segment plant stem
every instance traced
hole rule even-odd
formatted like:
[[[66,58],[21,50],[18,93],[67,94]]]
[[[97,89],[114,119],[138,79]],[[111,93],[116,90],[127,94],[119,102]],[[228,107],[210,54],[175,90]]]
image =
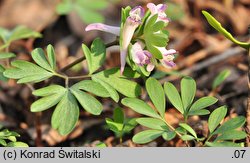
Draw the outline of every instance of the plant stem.
[[[66,71],[77,64],[85,60],[85,56],[79,58],[78,59],[66,66],[61,69],[60,72],[65,72]],[[118,44],[119,42],[117,38],[115,41],[105,44],[105,45],[107,48]]]
[[[168,127],[173,131],[180,137],[183,136],[178,132],[176,131],[174,127],[167,122],[164,118],[160,119],[163,120]]]
[[[83,76],[78,76],[68,77],[68,79],[79,79],[92,77],[89,75],[81,75]]]

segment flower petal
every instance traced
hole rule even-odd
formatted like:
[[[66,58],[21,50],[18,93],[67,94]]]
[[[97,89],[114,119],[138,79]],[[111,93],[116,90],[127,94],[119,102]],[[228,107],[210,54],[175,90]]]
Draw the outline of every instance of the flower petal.
[[[148,3],[147,6],[147,7],[150,11],[152,15],[159,13],[158,12],[156,5],[152,3]]]
[[[146,68],[148,72],[150,72],[154,69],[155,65],[151,63],[149,63]]]
[[[97,30],[106,32],[114,34],[114,35],[119,36],[120,34],[120,27],[105,25],[107,24],[97,23],[92,23],[94,24],[89,24],[85,29],[85,31]]]

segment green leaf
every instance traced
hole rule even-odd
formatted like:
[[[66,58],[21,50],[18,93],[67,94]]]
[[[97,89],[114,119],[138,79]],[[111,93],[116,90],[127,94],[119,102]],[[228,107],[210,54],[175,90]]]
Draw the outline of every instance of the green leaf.
[[[196,133],[192,128],[192,126],[191,128],[188,124],[184,123],[180,123],[179,126],[180,126],[186,130],[196,138],[197,138],[197,134]]]
[[[33,91],[33,94],[37,96],[42,96],[43,98],[38,99],[38,100],[33,103],[32,103],[31,107],[31,111],[34,112],[38,112],[43,111],[52,107],[56,105],[62,99],[65,94],[66,93],[67,93],[65,88],[57,85],[53,85],[39,89],[35,91]]]
[[[195,96],[196,90],[196,83],[192,78],[188,77],[184,77],[181,81],[181,97],[183,105],[185,111],[188,111],[188,109],[192,103]]]
[[[115,108],[113,114],[113,118],[114,122],[123,124],[124,122],[124,114],[122,109],[118,107],[119,108]]]
[[[53,69],[50,65],[47,60],[44,52],[43,49],[39,48],[35,48],[37,49],[33,50],[31,54],[34,61],[41,67],[51,72],[53,72]]]
[[[69,13],[73,8],[73,6],[71,2],[72,1],[64,0],[63,2],[59,3],[56,7],[56,12],[61,15],[65,15]]]
[[[213,134],[224,133],[224,132],[240,128],[241,127],[245,124],[246,120],[247,119],[243,116],[239,116],[234,118],[233,118],[227,121],[220,126]]]
[[[92,80],[97,82],[103,86],[108,92],[111,98],[116,102],[120,101],[119,100],[119,95],[115,89],[109,84],[104,81],[100,80],[102,79],[97,78],[94,76],[92,76]]]
[[[70,133],[74,128],[77,122],[79,115],[79,108],[76,100],[69,90],[67,90],[67,91],[62,99],[57,106],[54,112],[53,113],[51,121],[52,125],[53,128],[58,130],[61,135],[66,135]]]
[[[9,43],[16,40],[29,38],[33,37],[31,38],[38,38],[42,36],[39,32],[36,32],[31,29],[28,28],[24,26],[18,26],[12,30],[7,42]]]
[[[100,143],[96,144],[96,147],[99,148],[107,147],[108,146],[104,143],[102,142],[98,142]]]
[[[218,76],[217,76],[213,82],[212,87],[212,89],[214,89],[219,86],[219,85],[223,83],[223,81],[225,81],[231,73],[231,71],[226,69],[222,71],[221,71]]]
[[[208,125],[210,133],[214,133],[213,132],[220,123],[224,118],[226,116],[227,110],[226,106],[222,106],[218,108],[213,111],[209,117],[208,121]]]
[[[127,80],[125,74],[126,76],[127,72],[122,76],[118,76],[119,73],[120,75],[120,70],[116,68],[114,69],[106,70],[93,75],[92,76],[92,77],[97,78],[107,83],[111,86],[116,90],[122,94],[128,97],[135,97],[139,96],[141,92],[141,88],[140,85],[133,81],[129,80]],[[128,70],[127,68],[124,72]],[[135,74],[131,74],[129,75],[133,75]],[[133,71],[131,70],[129,70],[129,71]]]
[[[215,141],[226,140],[238,140],[243,139],[247,137],[247,134],[245,132],[241,131],[234,130],[231,130],[227,131],[221,134],[221,135],[217,137]]]
[[[0,81],[7,81],[8,80],[3,74],[3,73],[5,70],[5,69],[1,64],[0,67]]]
[[[242,42],[239,41],[234,38],[226,29],[221,26],[220,22],[217,21],[212,15],[207,12],[203,10],[202,13],[205,17],[210,25],[214,28],[219,32],[225,36],[227,38],[236,44],[237,44],[242,47],[248,50],[250,46],[250,43]]]
[[[63,87],[59,85],[49,85],[51,86],[44,87],[36,90],[32,92],[33,95],[42,97],[47,96],[54,94],[57,94],[59,92],[64,92],[66,89]]]
[[[134,129],[137,124],[136,118],[126,118],[124,121],[124,126],[123,131],[124,133],[128,133],[132,130]]]
[[[82,46],[83,51],[86,57],[86,58],[88,65],[89,70],[89,74],[91,74],[97,70],[102,66],[106,56],[106,49],[105,45],[102,41],[102,40],[98,38],[94,40],[91,46],[91,50],[89,50],[87,46],[84,43]]]
[[[204,144],[210,147],[242,147],[242,145],[238,143],[236,143],[224,141],[225,142],[207,142]]]
[[[146,89],[148,93],[150,98],[152,101],[154,105],[162,117],[166,116],[165,115],[165,106],[166,108],[165,103],[166,103],[164,91],[160,83],[160,82],[153,78],[149,78],[148,80],[147,78],[146,85]]]
[[[114,122],[112,119],[108,118],[106,118],[106,122],[110,130],[116,133],[117,134],[121,134],[123,128],[123,124],[121,123]]]
[[[0,59],[6,59],[15,57],[17,56],[13,53],[8,53],[10,52],[6,53],[0,53]]]
[[[139,133],[134,136],[133,137],[132,139],[134,143],[140,144],[144,144],[150,142],[159,137],[164,133],[164,131],[154,130],[147,130],[143,131]]]
[[[19,83],[25,83],[32,82],[36,83],[47,79],[53,76],[53,74],[38,66],[32,63],[25,61],[18,60],[11,62],[11,65],[15,67],[16,68],[10,68],[8,69],[3,73],[5,77],[15,79],[19,79],[18,82]]]
[[[210,111],[205,109],[199,109],[201,110],[197,110],[191,111],[187,114],[189,115],[205,115],[210,114]]]
[[[77,0],[76,3],[76,4],[81,6],[85,8],[91,9],[95,9],[96,11],[96,9],[101,10],[99,9],[104,9],[109,6],[107,5],[109,4],[108,1],[102,0],[83,0],[85,1],[81,0]]]
[[[103,109],[102,105],[97,99],[90,95],[85,92],[82,91],[74,88],[72,86],[71,89],[70,89],[73,94],[79,102],[84,109],[88,112],[94,115],[100,115]]]
[[[146,45],[147,49],[153,54],[155,58],[160,59],[162,59],[162,55],[160,51],[156,48],[159,47],[166,47],[168,41],[168,37],[162,30],[164,29],[165,25],[164,23],[156,22],[158,17],[158,14],[156,14],[154,15],[149,17],[146,22],[144,26],[144,30],[143,35],[144,33],[144,38]]]
[[[154,118],[138,118],[136,121],[141,125],[149,128],[152,129],[167,131],[169,131],[169,128],[168,127],[162,120]]]
[[[16,142],[17,140],[15,136],[9,136],[7,139],[13,142]]]
[[[86,8],[84,8],[80,6],[78,6],[77,4],[73,6],[74,9],[73,10],[77,12],[77,13],[80,17],[82,21],[88,24],[93,23],[99,22],[100,23],[104,22],[104,20],[105,20],[103,15],[102,15],[98,12],[97,11]]]
[[[154,110],[147,104],[143,101],[135,98],[125,98],[121,100],[122,104],[130,108],[136,112],[141,114],[156,118],[160,118],[160,117],[155,110]]]
[[[5,140],[0,138],[0,145],[5,146],[3,147],[7,146],[7,144]]]
[[[185,16],[185,12],[184,9],[183,9],[181,4],[177,3],[168,2],[168,4],[167,2],[168,7],[166,11],[166,13],[168,17],[169,19],[170,17],[171,22],[176,20],[180,20]]]
[[[196,138],[194,136],[188,135],[182,135],[181,138],[183,141],[187,141],[194,140]]]
[[[29,147],[28,144],[27,144],[23,142],[11,142],[7,144],[7,147]]]
[[[179,112],[183,114],[184,112],[184,110],[181,98],[177,90],[173,84],[169,82],[166,82],[164,85],[164,89],[167,96],[169,100],[172,104]]]
[[[196,112],[196,115],[198,110],[198,113],[200,109],[201,110],[216,103],[219,100],[217,99],[216,98],[211,96],[206,96],[208,97],[203,97],[196,101],[191,107],[189,111],[189,115],[195,115]],[[205,112],[207,111],[202,111]]]
[[[56,60],[55,53],[54,49],[52,45],[48,45],[47,47],[47,51],[48,59],[50,66],[52,69],[52,70],[56,70]]]
[[[101,97],[110,97],[110,95],[108,91],[100,84],[97,82],[90,80],[84,80],[82,81],[77,83],[73,86],[72,87],[86,91],[94,94]]]
[[[164,132],[162,135],[163,139],[166,139],[164,140],[169,141],[175,138],[176,134],[174,131],[166,131],[168,132]]]

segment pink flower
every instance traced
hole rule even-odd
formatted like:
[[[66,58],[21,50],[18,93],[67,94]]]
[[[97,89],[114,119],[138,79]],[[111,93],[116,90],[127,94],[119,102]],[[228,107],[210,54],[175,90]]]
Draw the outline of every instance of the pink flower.
[[[174,60],[175,56],[173,55],[177,53],[177,51],[173,49],[168,50],[164,48],[158,48],[161,52],[163,56],[163,60],[162,58],[160,61],[164,67],[169,68],[171,68],[175,66],[176,65],[173,60]]]
[[[158,4],[156,7],[156,5],[152,3],[148,3],[147,6],[149,9],[152,15],[158,14],[158,20],[156,21],[162,21],[166,23],[168,23],[170,20],[167,16],[165,12],[166,8],[167,10],[167,5],[165,4]]]
[[[147,68],[146,68],[148,72],[151,72],[154,68],[155,67],[153,63],[151,63],[152,54],[148,51],[147,50],[143,50],[145,46],[141,41],[136,42],[134,45],[132,45],[131,51],[132,59],[137,65],[142,66],[147,65]]]
[[[110,33],[115,35],[118,36],[120,35],[120,27],[105,25],[107,24],[97,23],[92,23],[94,24],[89,24],[85,29],[85,31],[98,30]]]
[[[121,55],[120,53],[121,71],[120,69],[121,74],[123,73],[125,66],[126,62],[126,58],[128,49],[128,47],[131,41],[133,36],[136,29],[142,22],[142,20],[144,16],[144,10],[141,6],[137,6],[130,11],[129,16],[126,20],[126,21],[123,27],[122,34],[122,43],[120,51]]]

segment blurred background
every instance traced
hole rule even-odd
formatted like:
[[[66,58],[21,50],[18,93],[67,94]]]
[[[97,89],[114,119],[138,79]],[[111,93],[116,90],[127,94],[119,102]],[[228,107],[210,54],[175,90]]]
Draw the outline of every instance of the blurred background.
[[[38,47],[45,48],[48,44],[52,44],[55,48],[58,64],[60,69],[83,55],[81,45],[83,43],[90,45],[94,38],[101,37],[107,43],[112,42],[115,37],[101,32],[85,32],[85,28],[89,23],[102,22],[106,24],[120,26],[120,14],[121,8],[129,5],[132,7],[140,5],[146,8],[147,3],[152,2],[156,4],[165,3],[168,5],[167,14],[171,20],[167,28],[170,34],[170,38],[168,49],[173,48],[177,50],[179,54],[176,60],[177,66],[172,70],[166,69],[160,66],[151,74],[162,82],[171,81],[178,87],[180,76],[179,74],[188,75],[192,77],[196,80],[198,89],[196,97],[200,97],[213,94],[219,99],[218,106],[227,105],[229,109],[228,117],[234,117],[238,115],[246,115],[247,106],[248,86],[248,57],[247,52],[233,44],[216,31],[210,26],[202,15],[201,11],[205,10],[212,14],[229,32],[239,40],[249,42],[250,8],[250,0],[244,0],[153,0],[135,0],[131,1],[125,0],[0,0],[0,27],[11,29],[19,25],[24,25],[34,30],[42,33],[43,37],[36,39],[28,39],[16,41],[12,43],[9,49],[17,55],[17,59],[31,60],[30,53],[34,48]],[[16,131],[22,135],[18,140],[22,140],[32,146],[92,146],[97,141],[102,141],[111,146],[117,146],[113,135],[105,126],[104,118],[112,115],[112,111],[117,105],[109,99],[100,99],[105,107],[102,116],[94,117],[82,111],[76,128],[69,136],[60,136],[56,131],[52,129],[50,124],[51,110],[35,114],[30,112],[30,105],[35,99],[30,90],[26,85],[17,85],[15,81],[11,80],[7,82],[0,81],[0,122],[4,127]],[[104,67],[105,68],[119,67],[119,52],[115,49],[109,49]],[[205,121],[208,117],[193,117],[190,122],[200,134],[206,134],[207,128]],[[224,70],[230,72],[229,77],[224,81],[222,85],[215,90],[212,89],[212,82],[219,73]],[[169,103],[166,115],[171,124],[176,124],[182,120],[180,116]],[[87,73],[87,66],[85,62],[82,62],[66,72],[72,76]],[[176,140],[165,142],[159,140],[146,145],[149,146],[183,146],[183,143]],[[124,146],[135,146],[130,140],[132,134],[141,131],[141,127],[137,127],[131,134],[126,136]],[[133,117],[137,114],[126,108],[126,115]],[[141,97],[147,99],[145,91]],[[34,87],[38,88],[42,86],[35,83]],[[138,81],[142,86],[144,81]]]

